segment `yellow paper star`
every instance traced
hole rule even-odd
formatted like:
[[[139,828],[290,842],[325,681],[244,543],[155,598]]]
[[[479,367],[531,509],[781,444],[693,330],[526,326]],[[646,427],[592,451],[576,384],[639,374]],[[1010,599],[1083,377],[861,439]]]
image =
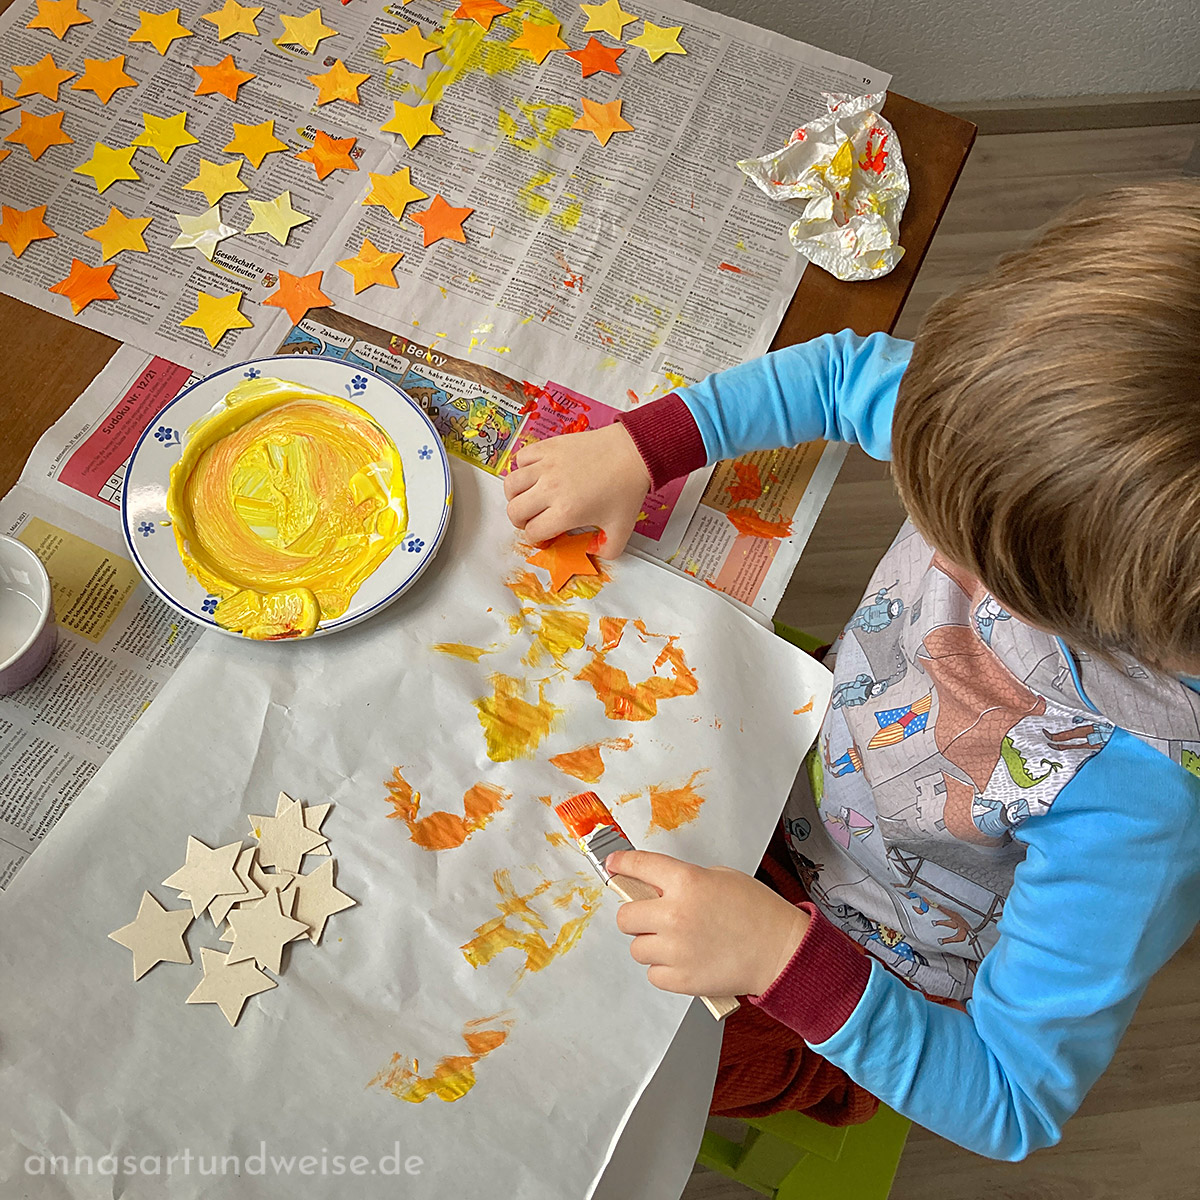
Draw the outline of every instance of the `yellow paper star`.
[[[394,276],[395,265],[404,257],[401,252],[388,253],[378,250],[368,238],[364,238],[360,251],[355,257],[338,261],[337,265],[352,275],[355,295],[373,284],[394,288],[398,286]]]
[[[86,232],[85,236],[97,241],[101,248],[102,262],[106,262],[121,251],[148,252],[144,237],[144,232],[151,222],[152,217],[136,218],[127,217],[118,207],[112,206],[105,224]]]
[[[239,33],[251,36],[258,36],[259,32],[256,25],[255,20],[264,9],[260,7],[245,7],[233,0],[226,0],[223,8],[203,15],[202,19],[217,27],[219,40],[223,41]]]
[[[275,40],[275,44],[281,46],[287,44],[303,46],[310,54],[315,53],[318,43],[327,38],[338,35],[338,31],[324,24],[320,8],[315,8],[302,18],[280,13],[280,20],[284,27],[286,33]]]
[[[419,27],[414,25],[402,33],[382,35],[385,45],[382,62],[386,64],[401,60],[408,61],[419,68],[423,67],[425,56],[441,47],[438,43],[425,38]]]
[[[327,73],[307,76],[308,80],[318,89],[317,105],[320,106],[340,99],[355,104],[359,104],[358,88],[370,78],[370,73],[349,72],[341,59],[337,59]]]
[[[58,90],[62,83],[74,76],[75,72],[59,68],[50,54],[46,54],[37,64],[23,65],[13,64],[12,69],[22,81],[13,95],[18,98],[33,95],[42,95],[55,102],[58,100]]]
[[[108,60],[85,58],[85,73],[71,85],[71,90],[92,90],[102,104],[108,104],[115,92],[119,89],[138,85],[138,81],[124,70],[125,55],[118,55]]]
[[[150,147],[156,150],[163,162],[168,162],[176,149],[189,145],[198,144],[198,139],[186,130],[186,112],[180,112],[170,117],[160,118],[147,113],[143,113],[144,132],[136,137],[132,144],[138,147]]]
[[[686,51],[678,41],[683,26],[667,27],[659,27],[647,19],[643,23],[643,31],[639,36],[629,39],[626,44],[644,49],[652,62],[656,62],[666,54],[686,55]]]
[[[100,142],[96,142],[92,156],[88,161],[74,168],[73,172],[92,177],[96,185],[98,193],[102,193],[113,183],[119,180],[139,180],[140,176],[132,166],[132,160],[137,148],[133,145],[123,148],[112,148]]]
[[[551,51],[566,49],[568,44],[560,38],[561,25],[557,22],[540,24],[526,19],[523,23],[522,33],[508,44],[511,49],[525,49],[537,64],[541,64]]]
[[[153,45],[160,55],[165,56],[173,41],[194,35],[179,22],[180,10],[178,7],[158,15],[139,9],[140,25],[129,38],[129,43],[147,43]]]
[[[362,203],[366,206],[383,206],[398,220],[403,219],[405,208],[409,203],[428,198],[428,194],[417,187],[411,182],[410,168],[406,166],[391,175],[369,173],[372,189]]]
[[[605,3],[597,5],[581,4],[580,6],[587,16],[587,20],[582,32],[602,31],[610,35],[614,40],[621,41],[622,31],[625,25],[635,22],[638,18],[622,9],[618,0],[605,0]]]
[[[310,221],[310,217],[299,212],[292,207],[290,191],[282,191],[273,201],[261,201],[249,198],[248,203],[254,215],[251,225],[245,230],[246,234],[264,233],[270,235],[281,245],[286,244],[291,229]]]
[[[226,332],[232,329],[252,328],[253,324],[239,309],[244,294],[239,291],[223,297],[201,292],[197,292],[197,310],[180,322],[180,327],[197,328],[204,332],[212,347],[216,347]]]
[[[76,25],[91,23],[92,19],[81,12],[78,6],[78,0],[37,0],[38,15],[27,24],[26,29],[45,29],[62,41],[69,29]]]
[[[197,176],[182,186],[182,190],[189,190],[203,193],[210,207],[215,205],[226,194],[249,191],[247,185],[240,180],[239,175],[243,160],[237,159],[221,165],[202,158]]]
[[[224,153],[241,153],[257,170],[262,163],[267,154],[287,149],[287,144],[276,137],[273,131],[274,120],[270,119],[256,125],[233,123],[234,139],[224,147]]]
[[[400,101],[393,101],[394,111],[393,117],[381,127],[381,131],[400,134],[411,151],[426,135],[441,135],[444,131],[435,124],[432,119],[433,104],[408,105]]]

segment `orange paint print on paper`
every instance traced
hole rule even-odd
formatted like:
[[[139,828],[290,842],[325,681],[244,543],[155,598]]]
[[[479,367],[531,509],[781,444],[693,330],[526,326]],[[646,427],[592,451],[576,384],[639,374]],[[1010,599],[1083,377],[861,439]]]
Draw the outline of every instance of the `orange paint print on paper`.
[[[601,750],[626,751],[633,747],[633,738],[623,737],[590,744],[573,751],[566,752],[550,757],[549,762],[562,772],[584,782],[593,783],[601,778],[606,768]]]
[[[696,789],[696,781],[708,768],[701,768],[693,772],[686,782],[676,787],[669,787],[663,784],[651,785],[649,792],[651,811],[650,833],[660,830],[671,831],[696,819],[704,799]]]
[[[475,1065],[505,1043],[512,1024],[511,1020],[494,1016],[465,1022],[461,1034],[467,1053],[443,1056],[428,1075],[421,1076],[418,1060],[405,1058],[398,1053],[394,1054],[388,1066],[369,1081],[366,1087],[379,1087],[401,1100],[418,1104],[432,1096],[449,1103],[462,1099],[476,1084]]]
[[[387,782],[388,800],[394,809],[387,818],[403,820],[408,828],[411,840],[424,849],[434,851],[459,847],[475,832],[484,828],[503,808],[511,793],[497,785],[478,782],[464,793],[462,815],[441,810],[418,817],[422,797],[403,776],[399,767],[394,767],[392,780]]]
[[[654,661],[651,676],[639,683],[632,684],[626,671],[607,662],[608,647],[593,651],[592,660],[574,677],[590,684],[610,719],[636,721],[648,720],[655,716],[660,702],[672,698],[697,694],[699,684],[675,638],[670,636]],[[639,619],[633,623],[644,640],[651,636]],[[670,675],[658,675],[658,669],[669,666]]]

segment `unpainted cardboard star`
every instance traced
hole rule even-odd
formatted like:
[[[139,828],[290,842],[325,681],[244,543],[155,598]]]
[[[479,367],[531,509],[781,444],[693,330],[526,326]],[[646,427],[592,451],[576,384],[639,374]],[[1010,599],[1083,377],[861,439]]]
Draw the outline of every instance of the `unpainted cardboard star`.
[[[89,90],[95,93],[101,103],[107,105],[117,90],[128,87],[136,87],[138,81],[124,70],[125,55],[117,55],[107,60],[85,58],[85,73],[71,85],[71,90]]]
[[[254,960],[262,967],[276,974],[280,974],[283,946],[310,933],[308,924],[285,914],[282,909],[280,892],[271,890],[260,900],[234,908],[227,915],[229,930],[222,936],[221,941],[233,941],[226,961],[231,965],[241,961]],[[331,861],[323,866],[333,867]]]
[[[644,20],[642,34],[628,40],[628,45],[644,49],[653,64],[666,54],[686,55],[686,51],[679,42],[682,26],[668,27],[660,27],[648,20]]]
[[[568,51],[566,55],[579,63],[583,79],[600,72],[616,75],[621,73],[617,61],[625,49],[608,47],[592,36],[584,47],[579,50]]]
[[[199,291],[197,295],[197,309],[179,323],[181,327],[196,328],[204,332],[212,347],[216,347],[226,332],[232,329],[251,328],[253,323],[239,310],[243,294],[239,291],[226,296],[218,296]]]
[[[98,300],[115,300],[119,298],[109,281],[116,264],[94,267],[73,258],[70,271],[67,277],[47,289],[52,293],[68,297],[75,315],[79,314],[92,302]]]
[[[423,230],[423,245],[427,247],[443,239],[447,239],[463,243],[467,240],[465,232],[462,227],[465,220],[474,212],[474,208],[450,206],[440,193],[435,194],[428,209],[409,215],[410,219],[421,225]]]
[[[51,54],[47,53],[36,64],[24,65],[13,64],[12,69],[18,76],[21,81],[13,96],[17,98],[34,95],[41,95],[57,103],[59,88],[65,81],[74,77],[76,72],[58,68]]]
[[[424,37],[419,27],[415,25],[398,34],[382,34],[384,44],[383,63],[387,64],[402,60],[409,62],[419,68],[423,68],[425,58],[429,53],[442,48],[440,44]]]
[[[231,1026],[236,1026],[246,1000],[251,996],[275,988],[278,984],[257,968],[251,960],[229,965],[227,955],[206,947],[201,947],[201,958],[204,974],[202,981],[186,999],[186,1003],[216,1003]]]
[[[280,14],[280,20],[284,27],[285,33],[274,40],[276,45],[300,45],[311,54],[315,53],[319,42],[330,37],[337,36],[338,31],[324,24],[320,8],[315,8],[303,17]]]
[[[223,8],[203,15],[201,19],[216,26],[218,33],[218,41],[224,41],[239,33],[254,37],[258,36],[259,32],[256,25],[256,19],[263,11],[262,7],[243,6],[235,0],[226,0]]]
[[[129,38],[130,43],[146,43],[152,45],[159,54],[165,56],[173,42],[180,39],[193,36],[192,32],[179,22],[180,8],[177,7],[163,13],[157,14],[139,10],[140,25]]]
[[[93,178],[98,193],[102,193],[117,180],[129,180],[136,181],[140,179],[138,172],[132,167],[132,159],[136,151],[135,145],[116,149],[97,141],[94,147],[91,159],[73,168],[74,172]]]
[[[185,864],[163,882],[164,886],[171,887],[183,894],[190,900],[194,916],[200,916],[217,895],[243,896],[246,890],[233,868],[243,845],[238,841],[214,849],[189,834],[187,845]]]
[[[304,805],[304,823],[314,833],[320,834],[322,824],[333,806],[330,802],[319,805]],[[324,845],[316,847],[308,853],[315,855],[331,855],[327,840]],[[281,793],[281,797],[277,811],[277,816],[286,796]]]
[[[296,896],[293,917],[306,926],[310,941],[316,945],[319,941],[329,916],[356,905],[357,901],[334,886],[334,860],[330,859],[308,874],[298,876],[294,885]]]
[[[428,198],[428,194],[412,183],[410,169],[406,165],[390,175],[370,173],[371,190],[363,201],[363,206],[380,206],[386,208],[389,213],[398,220],[402,220],[406,206],[410,203]]]
[[[206,159],[201,160],[197,176],[187,183],[182,185],[182,190],[189,190],[203,193],[210,206],[216,205],[221,198],[228,194],[249,191],[248,187],[239,177],[243,161],[239,158],[223,164],[218,164]]]
[[[481,26],[485,31],[490,29],[491,24],[495,17],[511,11],[510,7],[495,0],[463,0],[453,15],[457,19],[471,20]]]
[[[8,243],[15,257],[19,257],[33,241],[50,239],[57,236],[54,230],[47,225],[44,219],[48,207],[44,204],[24,210],[15,209],[6,205],[0,206],[0,240]]]
[[[568,44],[560,36],[561,26],[559,22],[539,23],[529,20],[524,20],[521,34],[509,43],[510,49],[524,49],[540,65],[552,51],[568,49]]]
[[[337,261],[337,265],[350,274],[353,279],[353,287],[356,295],[366,288],[376,284],[393,288],[398,287],[394,274],[395,267],[404,255],[400,252],[387,253],[376,248],[368,238],[364,237],[359,253],[355,257]]]
[[[209,65],[194,64],[193,69],[200,77],[200,81],[195,90],[194,95],[220,94],[235,102],[238,98],[238,89],[244,84],[256,78],[256,74],[237,68],[233,55],[229,54],[217,64]]]
[[[187,112],[180,112],[168,117],[162,118],[143,112],[142,117],[144,130],[133,141],[133,145],[153,148],[163,162],[169,162],[175,150],[188,145],[198,144],[198,139],[186,130]]]
[[[117,206],[112,206],[104,224],[85,232],[85,236],[91,238],[100,244],[102,262],[106,262],[121,251],[148,252],[144,237],[144,231],[152,222],[152,217],[136,218],[127,217]]]
[[[548,571],[550,578],[550,587],[553,592],[559,592],[574,576],[595,576],[601,574],[588,554],[594,548],[596,535],[590,532],[573,534],[562,534],[540,545],[537,550],[525,557],[527,562]]]
[[[358,138],[352,137],[336,139],[323,131],[318,130],[315,134],[313,145],[294,156],[299,160],[311,162],[319,180],[323,180],[336,169],[355,171],[359,170],[351,155]]]
[[[259,124],[252,125],[233,122],[234,138],[224,149],[224,153],[241,153],[257,170],[262,163],[267,154],[287,149],[287,143],[276,137],[274,133],[274,119],[269,119]]]
[[[248,234],[266,234],[272,237],[281,245],[286,244],[291,230],[310,221],[310,217],[294,209],[292,205],[290,191],[283,191],[271,201],[261,201],[250,198],[247,202],[254,215],[251,223],[244,232]]]
[[[360,104],[358,88],[370,78],[370,72],[350,72],[341,59],[336,59],[333,65],[326,73],[306,76],[318,91],[317,105],[321,106],[339,100],[355,104]]]
[[[236,904],[252,903],[265,895],[265,890],[257,885],[252,876],[257,850],[256,846],[245,846],[239,854],[234,867],[235,873],[246,889],[245,896],[221,895],[214,898],[207,910],[214,924],[218,929],[225,920],[230,909]]]
[[[108,934],[110,939],[132,951],[133,957],[133,977],[135,982],[160,962],[191,963],[192,957],[182,935],[194,920],[192,912],[187,909],[167,910],[148,891],[144,891],[135,920]]]
[[[593,132],[600,144],[606,146],[612,135],[617,132],[631,131],[635,128],[621,116],[622,100],[618,99],[602,104],[594,102],[586,97],[582,98],[583,114],[570,128]]]
[[[284,871],[297,872],[304,854],[327,841],[323,836],[308,829],[304,822],[302,803],[282,794],[277,807],[277,816],[250,816],[251,829],[258,840],[258,861],[265,866],[274,866]],[[322,271],[299,277],[280,270],[280,288],[263,303],[286,309],[295,326],[310,308],[328,305],[332,301],[320,291]]]
[[[238,233],[238,230],[225,224],[222,220],[218,203],[196,217],[185,214],[175,214],[175,218],[180,227],[181,233],[172,244],[172,248],[194,248],[199,250],[208,260],[212,261],[217,245],[223,240]]]
[[[37,0],[38,15],[27,23],[26,29],[44,29],[60,40],[64,39],[69,29],[77,25],[91,23],[92,19],[80,11],[77,0]]]
[[[624,26],[634,22],[639,18],[622,9],[619,0],[606,0],[603,4],[594,5],[584,4],[580,5],[587,19],[582,32],[603,31],[616,40],[621,41]]]
[[[400,134],[411,151],[424,137],[431,135],[441,135],[445,132],[432,120],[433,104],[409,105],[401,101],[393,101],[394,116],[381,127],[381,131]]]
[[[36,161],[51,146],[67,144],[73,144],[74,140],[62,128],[64,114],[60,112],[51,113],[44,117],[39,117],[25,109],[20,112],[20,124],[18,128],[6,136],[6,141],[22,144],[28,149],[32,159]]]
[[[274,890],[287,894],[282,901],[282,908],[287,915],[291,915],[291,904],[292,894],[290,889],[298,873],[283,871],[268,872],[256,861],[251,865],[250,872],[251,881],[265,893]],[[310,853],[318,853],[320,849],[315,849]]]

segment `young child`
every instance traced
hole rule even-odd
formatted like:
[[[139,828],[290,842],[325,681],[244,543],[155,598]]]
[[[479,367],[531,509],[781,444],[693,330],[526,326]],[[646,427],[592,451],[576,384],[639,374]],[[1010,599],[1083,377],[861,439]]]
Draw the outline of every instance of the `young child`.
[[[825,660],[834,672],[834,701],[782,815],[791,879],[777,846],[756,878],[641,851],[612,857],[609,868],[655,884],[662,898],[622,905],[618,920],[653,984],[671,992],[750,995],[726,1031],[714,1110],[749,1114],[801,1107],[832,1123],[866,1119],[878,1097],[911,1119],[978,1153],[1014,1161],[1053,1142],[1109,1061],[1150,978],[1185,941],[1200,917],[1200,622],[1200,186],[1183,182],[1119,190],[1080,204],[984,279],[934,306],[914,343],[845,332],[772,353],[626,414],[620,425],[528,446],[506,484],[511,520],[534,541],[589,524],[605,530],[608,555],[623,549],[649,487],[721,458],[822,438],[850,442],[891,463],[909,518],[874,574],[859,609]]]

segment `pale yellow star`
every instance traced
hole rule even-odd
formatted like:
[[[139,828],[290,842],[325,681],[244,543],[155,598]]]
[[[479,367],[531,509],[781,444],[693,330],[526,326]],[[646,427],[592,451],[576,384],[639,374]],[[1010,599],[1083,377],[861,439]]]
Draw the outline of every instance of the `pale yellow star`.
[[[667,27],[660,27],[648,20],[644,20],[642,33],[636,37],[629,39],[627,44],[645,50],[652,62],[656,62],[666,54],[686,55],[686,51],[678,41],[683,26]]]
[[[201,19],[217,27],[219,40],[223,41],[239,33],[251,36],[258,36],[259,32],[256,25],[255,20],[262,12],[264,8],[243,6],[235,0],[226,0],[223,8],[203,15]]]
[[[622,37],[622,31],[625,25],[635,22],[638,18],[622,9],[619,0],[605,0],[605,3],[597,5],[583,4],[579,5],[588,17],[582,32],[603,31],[619,42]]]
[[[160,118],[148,113],[142,115],[144,131],[133,140],[133,145],[153,148],[159,155],[162,162],[168,162],[176,149],[189,145],[198,144],[198,139],[186,130],[187,112],[179,112],[170,117]]]
[[[262,233],[270,236],[282,245],[286,243],[291,230],[310,221],[310,217],[294,209],[292,205],[290,191],[284,190],[272,201],[247,200],[248,204],[254,214],[252,222],[244,232],[248,234]]]
[[[429,53],[442,48],[440,44],[424,37],[419,27],[414,25],[400,33],[382,35],[385,44],[382,62],[387,64],[401,60],[408,61],[419,68],[423,67],[425,58]]]
[[[247,185],[240,180],[239,175],[244,160],[237,159],[221,165],[202,158],[197,176],[182,186],[182,190],[189,190],[203,193],[210,207],[214,205],[226,194],[249,191]]]
[[[172,244],[172,248],[196,248],[211,262],[219,242],[238,233],[238,230],[225,224],[221,218],[219,205],[214,205],[195,218],[186,214],[175,214],[175,218],[180,227],[180,234]]]
[[[337,36],[338,31],[324,24],[320,8],[315,8],[302,18],[281,13],[279,18],[285,29],[284,34],[274,40],[276,45],[300,45],[311,54],[315,53],[319,42],[330,37]]]

